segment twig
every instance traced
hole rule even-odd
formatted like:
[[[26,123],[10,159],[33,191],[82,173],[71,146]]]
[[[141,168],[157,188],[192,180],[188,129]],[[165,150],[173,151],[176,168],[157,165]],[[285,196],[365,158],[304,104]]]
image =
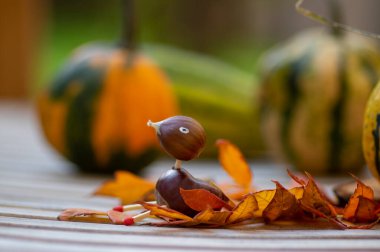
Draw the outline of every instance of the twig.
[[[322,16],[310,10],[306,9],[301,6],[303,4],[304,0],[296,0],[295,9],[296,7],[297,12],[306,17],[312,20],[320,23],[324,25],[350,32],[377,39],[380,39],[380,35],[375,33],[370,32],[361,30],[335,21]]]

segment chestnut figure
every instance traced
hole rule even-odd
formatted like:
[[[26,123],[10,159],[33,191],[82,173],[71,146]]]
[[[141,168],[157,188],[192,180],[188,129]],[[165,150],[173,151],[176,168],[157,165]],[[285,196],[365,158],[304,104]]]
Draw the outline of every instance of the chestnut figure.
[[[157,203],[161,205],[165,205],[172,209],[182,213],[191,217],[195,216],[198,212],[194,210],[187,206],[182,197],[180,193],[180,188],[188,190],[191,189],[204,189],[214,194],[224,201],[229,203],[229,198],[217,187],[205,181],[196,178],[192,176],[189,172],[182,168],[173,168],[163,174],[158,180],[156,184],[156,191],[155,191]]]
[[[199,156],[205,145],[206,141],[206,137],[205,132],[202,126],[195,120],[189,117],[183,116],[174,116],[161,121],[156,123],[149,121],[147,125],[153,127],[156,131],[158,137],[162,146],[166,152],[178,160],[188,161],[195,158]]]

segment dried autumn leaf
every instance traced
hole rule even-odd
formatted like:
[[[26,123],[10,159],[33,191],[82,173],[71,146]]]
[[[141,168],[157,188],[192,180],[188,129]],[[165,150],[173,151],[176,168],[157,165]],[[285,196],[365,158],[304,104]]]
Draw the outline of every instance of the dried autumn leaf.
[[[273,181],[276,185],[275,193],[272,199],[268,205],[263,212],[263,217],[266,222],[271,222],[281,217],[289,218],[294,216],[297,212],[299,208],[298,207],[299,205],[297,200],[293,194],[287,190],[277,181]]]
[[[287,170],[288,175],[294,180],[294,181],[303,186],[306,186],[307,183],[305,181],[294,174],[288,169]]]
[[[102,223],[111,223],[110,219],[108,217],[106,212],[94,210],[78,208],[70,208],[72,209],[67,209],[62,212],[57,218],[61,221],[76,221],[83,222]]]
[[[250,219],[254,217],[254,213],[258,208],[258,203],[254,195],[253,194],[249,194],[245,196],[245,197],[232,211],[232,212],[228,219],[228,223],[235,223]]]
[[[348,203],[344,209],[343,214],[343,219],[353,221],[360,221],[356,219],[358,219],[363,220],[361,219],[365,219],[373,220],[373,217],[375,209],[371,208],[374,207],[371,203],[367,202],[364,200],[359,200],[359,196],[370,200],[373,200],[374,196],[374,193],[372,189],[366,185],[359,179],[356,177],[352,175],[356,181],[357,185],[353,195],[350,198]],[[366,216],[362,216],[366,210],[364,209],[373,209],[372,210],[372,212],[368,212],[369,216],[366,218],[364,217]],[[358,210],[360,216],[356,216],[358,215]],[[359,208],[363,208],[363,209],[359,209]]]
[[[228,141],[223,139],[219,139],[216,143],[219,149],[219,160],[221,164],[224,169],[234,180],[237,184],[244,188],[250,188],[252,179],[252,173],[249,166],[243,156],[239,149],[234,145]]]
[[[116,171],[115,174],[115,180],[105,182],[102,186],[100,186],[94,194],[99,195],[111,196],[116,197],[120,199],[122,204],[129,204],[135,202],[139,200],[143,200],[144,196],[148,194],[150,191],[154,190],[155,185],[151,182],[137,176],[129,172],[125,171]]]
[[[224,225],[227,219],[231,214],[231,212],[229,211],[215,211],[209,208],[199,213],[194,217],[194,223],[205,224],[220,225]]]
[[[294,195],[297,200],[300,200],[303,196],[304,191],[304,187],[295,187],[288,190],[288,191]]]
[[[331,205],[331,204],[327,198],[321,191],[318,187],[314,180],[309,173],[305,173],[309,179],[304,189],[304,192],[302,197],[300,200],[301,204],[311,208],[315,209],[320,212],[327,216],[336,216],[337,214],[335,209],[333,205]]]
[[[267,206],[268,206],[275,194],[276,190],[261,190],[263,191],[256,192],[252,195],[254,195],[257,202],[258,206],[257,210],[254,211],[254,216],[257,217],[262,217],[263,212]]]
[[[310,207],[306,205],[300,204],[301,208],[305,211],[311,213],[316,216],[324,219],[328,221],[335,226],[340,229],[344,229],[348,228],[347,225],[344,224],[340,221],[336,219],[336,216],[332,217],[327,215],[320,211],[312,207]]]
[[[361,222],[366,223],[371,222],[379,218],[375,212],[376,210],[376,204],[373,200],[366,198],[362,196],[360,196],[358,197],[359,201],[358,207],[355,214],[355,222]]]
[[[209,209],[209,208],[214,209],[220,209],[224,207],[225,208],[229,210],[233,209],[232,208],[229,204],[214,194],[207,190],[203,189],[194,189],[186,190],[182,188],[180,188],[180,193],[183,199],[187,206],[196,211],[203,211]]]
[[[159,217],[164,217],[175,220],[181,220],[190,221],[194,220],[192,218],[174,210],[164,207],[160,206],[160,205],[143,202],[141,201],[142,202],[138,202],[138,204],[141,204],[145,209],[150,210],[151,215],[155,215]]]

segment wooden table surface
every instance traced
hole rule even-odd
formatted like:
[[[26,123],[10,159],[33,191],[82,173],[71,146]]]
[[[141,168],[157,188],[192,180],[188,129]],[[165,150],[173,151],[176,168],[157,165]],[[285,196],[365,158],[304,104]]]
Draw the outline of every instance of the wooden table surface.
[[[66,208],[79,207],[106,210],[118,204],[113,198],[91,196],[91,194],[102,182],[110,177],[78,174],[73,167],[54,153],[43,141],[32,108],[23,104],[1,102],[0,107],[0,251],[110,251],[183,251],[343,251],[380,251],[380,225],[371,230],[336,230],[328,226],[316,226],[308,224],[294,226],[253,224],[220,229],[170,228],[143,226],[120,226],[116,225],[57,221],[56,216]],[[255,174],[254,183],[263,188],[274,187],[269,179],[276,179],[285,184],[289,182],[282,167],[269,164],[252,163],[252,168]],[[228,179],[216,162],[195,162],[185,164],[194,175],[214,178],[219,181]],[[167,161],[158,161],[146,169],[146,176],[153,179],[172,165]],[[327,185],[333,185],[343,179],[323,179]]]

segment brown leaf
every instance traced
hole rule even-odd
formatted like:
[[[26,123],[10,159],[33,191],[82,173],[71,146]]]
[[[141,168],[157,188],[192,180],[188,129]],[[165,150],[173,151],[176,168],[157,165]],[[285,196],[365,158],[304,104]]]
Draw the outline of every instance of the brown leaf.
[[[335,216],[337,215],[336,211],[334,207],[329,201],[327,198],[321,191],[318,187],[314,180],[309,173],[305,173],[309,179],[304,189],[304,192],[302,197],[300,201],[302,205],[312,208],[322,213],[327,216]]]
[[[303,186],[306,186],[307,183],[305,181],[294,174],[288,169],[287,168],[287,172],[290,177],[299,184]]]
[[[316,216],[321,218],[325,219],[335,226],[340,229],[344,229],[348,228],[346,225],[341,222],[342,221],[337,220],[335,216],[334,217],[328,216],[322,212],[312,207],[310,207],[301,203],[300,205],[302,209],[306,211],[307,212],[311,213]]]
[[[202,211],[206,210],[210,208],[215,210],[216,209],[220,209],[223,207],[229,210],[233,209],[232,208],[229,204],[225,202],[217,196],[207,190],[203,189],[193,189],[187,190],[180,188],[180,193],[185,203],[191,208],[196,211]]]
[[[253,194],[249,194],[245,196],[245,198],[241,201],[240,201],[238,205],[233,209],[231,214],[228,219],[228,223],[235,223],[250,219],[254,217],[254,213],[258,208],[258,203],[254,195]]]
[[[228,141],[223,139],[219,139],[216,143],[219,149],[219,160],[221,164],[224,169],[234,180],[237,184],[244,188],[250,188],[252,179],[252,173],[249,166],[246,161],[239,149],[234,145]]]
[[[275,194],[276,190],[261,190],[263,191],[256,192],[252,195],[254,195],[257,202],[258,207],[257,210],[254,211],[254,217],[262,217],[263,212],[267,206],[268,206]]]
[[[106,212],[94,210],[78,208],[70,208],[72,209],[67,209],[62,212],[57,218],[62,221],[75,221],[84,222],[103,223],[109,223],[111,222],[109,218],[108,217]]]
[[[164,207],[160,206],[160,205],[143,202],[142,201],[137,203],[140,204],[146,209],[151,211],[151,215],[155,215],[159,217],[166,217],[170,219],[177,220],[181,220],[190,221],[194,220],[192,218],[174,210]]]
[[[103,195],[116,197],[120,199],[122,204],[129,204],[135,202],[139,200],[144,200],[144,196],[148,194],[154,189],[155,185],[151,182],[137,176],[129,172],[125,171],[116,171],[115,174],[115,180],[110,181],[106,182],[101,186],[97,190],[94,194],[99,195]]]
[[[271,222],[282,217],[289,218],[293,217],[297,212],[299,208],[297,207],[299,206],[298,201],[292,193],[287,190],[277,181],[273,181],[276,185],[275,193],[272,199],[268,205],[263,212],[263,217],[266,222]]]

